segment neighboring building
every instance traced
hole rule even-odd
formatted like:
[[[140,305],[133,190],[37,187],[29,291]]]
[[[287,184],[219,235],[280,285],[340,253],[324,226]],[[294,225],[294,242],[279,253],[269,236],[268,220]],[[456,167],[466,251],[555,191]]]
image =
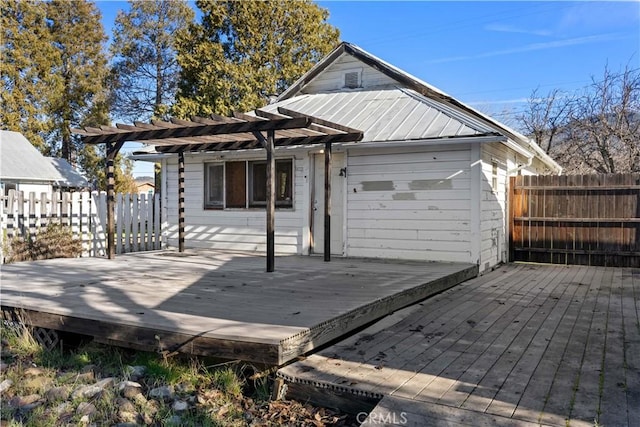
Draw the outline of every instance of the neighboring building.
[[[142,194],[153,195],[155,191],[155,186],[153,181],[153,177],[140,177],[135,180],[136,185],[138,194]]]
[[[263,108],[267,115],[294,111],[364,131],[362,142],[333,144],[331,249],[337,256],[387,258],[429,261],[453,261],[477,263],[482,271],[507,259],[506,200],[508,175],[560,173],[562,169],[533,142],[519,133],[351,44],[343,43],[279,96],[276,102]],[[264,150],[247,150],[238,152],[189,153],[185,155],[186,247],[265,252],[265,171]],[[324,158],[321,145],[276,148],[276,252],[283,254],[314,254],[323,251]],[[152,154],[147,151],[132,157],[138,160],[162,161],[164,220],[169,244],[178,245],[177,159],[175,155]]]
[[[64,159],[47,157],[43,156],[21,133],[2,130],[0,134],[0,185],[2,189],[2,194],[6,194],[12,189],[26,193],[33,192],[37,194],[46,193],[50,194],[54,191],[68,191],[88,189],[89,185],[88,181]]]

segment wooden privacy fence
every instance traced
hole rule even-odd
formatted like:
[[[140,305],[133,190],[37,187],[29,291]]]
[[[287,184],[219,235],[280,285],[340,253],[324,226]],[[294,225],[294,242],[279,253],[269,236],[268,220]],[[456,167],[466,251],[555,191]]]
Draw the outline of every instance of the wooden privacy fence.
[[[106,239],[106,193],[102,192],[45,193],[37,194],[33,192],[27,194],[10,189],[8,195],[2,197],[0,218],[3,243],[17,236],[35,235],[49,224],[53,222],[69,227],[74,237],[82,242],[82,256],[105,256],[107,244]],[[148,196],[143,194],[116,194],[116,248],[118,253],[161,249],[160,213],[160,200],[159,195]]]
[[[519,176],[510,178],[509,202],[510,214],[510,260],[563,264],[640,267],[640,174],[612,175],[540,176]]]

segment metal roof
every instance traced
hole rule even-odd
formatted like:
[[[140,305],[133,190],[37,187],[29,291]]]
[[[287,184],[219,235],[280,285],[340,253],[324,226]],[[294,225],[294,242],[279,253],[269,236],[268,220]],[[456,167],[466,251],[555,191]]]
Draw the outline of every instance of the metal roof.
[[[0,179],[11,181],[45,182],[67,187],[88,187],[89,183],[75,168],[64,159],[43,156],[21,133],[12,131],[0,130]]]
[[[497,131],[492,127],[451,107],[429,98],[409,89],[394,86],[386,88],[372,90],[366,89],[302,95],[280,101],[262,108],[262,111],[273,113],[290,110],[364,131],[364,142],[384,141],[420,140],[437,138],[497,135]]]
[[[45,157],[54,167],[57,171],[59,176],[57,180],[58,185],[61,185],[66,187],[85,188],[90,186],[90,185],[86,178],[82,175],[68,162],[64,159],[51,157]]]
[[[4,180],[14,180],[55,182],[61,177],[56,169],[21,133],[3,130],[0,133],[0,177]]]

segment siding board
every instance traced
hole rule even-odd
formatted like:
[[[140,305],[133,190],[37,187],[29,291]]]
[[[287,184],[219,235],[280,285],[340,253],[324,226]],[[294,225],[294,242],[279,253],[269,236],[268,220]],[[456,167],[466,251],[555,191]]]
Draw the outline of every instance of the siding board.
[[[347,222],[347,255],[354,256],[424,260],[440,260],[469,262],[470,213],[469,144],[450,150],[443,146],[431,147],[407,147],[373,148],[366,151],[349,149],[348,163]]]

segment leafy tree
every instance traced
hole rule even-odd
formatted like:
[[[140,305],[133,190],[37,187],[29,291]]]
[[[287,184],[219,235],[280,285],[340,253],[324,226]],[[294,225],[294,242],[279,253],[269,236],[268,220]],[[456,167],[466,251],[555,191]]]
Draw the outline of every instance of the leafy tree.
[[[153,116],[160,117],[165,116],[168,111],[168,106],[174,102],[180,69],[176,61],[175,34],[193,21],[194,14],[192,9],[183,1],[158,0],[140,1],[129,0],[130,10],[126,12],[120,11],[115,22],[113,42],[110,49],[115,59],[113,65],[113,95],[112,115],[128,122],[139,120],[148,120]]]
[[[0,124],[3,129],[20,132],[39,149],[46,154],[50,151],[45,143],[45,137],[53,128],[53,123],[48,113],[50,107],[48,94],[58,92],[62,84],[61,76],[51,72],[53,65],[59,61],[59,53],[51,43],[51,37],[46,24],[46,12],[42,1],[30,1],[8,0],[0,3],[0,26],[2,30],[2,39],[0,63],[0,77],[2,84],[0,99],[2,106],[0,110]]]
[[[521,127],[526,131],[562,165],[567,173],[617,173],[640,172],[640,69],[627,68],[619,72],[613,72],[606,68],[601,80],[593,78],[592,83],[581,91],[559,97],[557,91],[552,91],[549,97],[541,99],[533,96],[528,109],[520,118]]]
[[[173,113],[178,116],[205,115],[212,113],[228,114],[234,110],[244,111],[263,106],[270,95],[282,92],[338,43],[339,31],[327,22],[328,11],[309,1],[298,1],[294,2],[283,0],[238,2],[197,0],[196,4],[203,14],[201,23],[189,25],[186,30],[179,33],[177,38],[178,62],[183,69]]]
[[[103,144],[99,146],[88,146],[92,149],[83,150],[80,154],[81,158],[80,160],[87,175],[91,177],[92,181],[97,184],[97,188],[101,190],[106,190],[107,186],[106,171],[106,148]],[[115,189],[116,193],[137,193],[137,187],[132,173],[133,169],[133,161],[124,157],[119,153],[114,160],[114,167]]]
[[[44,155],[60,155],[73,163],[78,162],[89,180],[103,182],[104,171],[98,170],[99,165],[104,164],[103,158],[94,146],[83,146],[77,137],[72,137],[69,127],[97,126],[109,123],[105,79],[108,74],[107,62],[103,47],[106,38],[100,20],[100,15],[94,4],[83,1],[31,1],[10,0],[1,2],[2,46],[0,67],[3,86],[0,96],[2,103],[0,114],[2,128],[22,132]],[[128,186],[127,182],[133,181],[130,166],[118,159],[116,170],[117,178],[121,186]]]
[[[50,94],[51,100],[50,116],[54,123],[54,130],[51,140],[52,147],[59,148],[61,156],[69,161],[75,161],[76,151],[82,148],[79,144],[79,139],[73,138],[70,131],[71,127],[104,125],[109,123],[108,112],[108,101],[105,82],[108,75],[107,59],[103,48],[107,38],[102,27],[100,13],[95,4],[79,0],[53,0],[46,3],[48,27],[53,45],[59,53],[59,61],[54,65],[52,72],[62,77],[63,83],[60,91]],[[60,148],[55,142],[60,141]]]

